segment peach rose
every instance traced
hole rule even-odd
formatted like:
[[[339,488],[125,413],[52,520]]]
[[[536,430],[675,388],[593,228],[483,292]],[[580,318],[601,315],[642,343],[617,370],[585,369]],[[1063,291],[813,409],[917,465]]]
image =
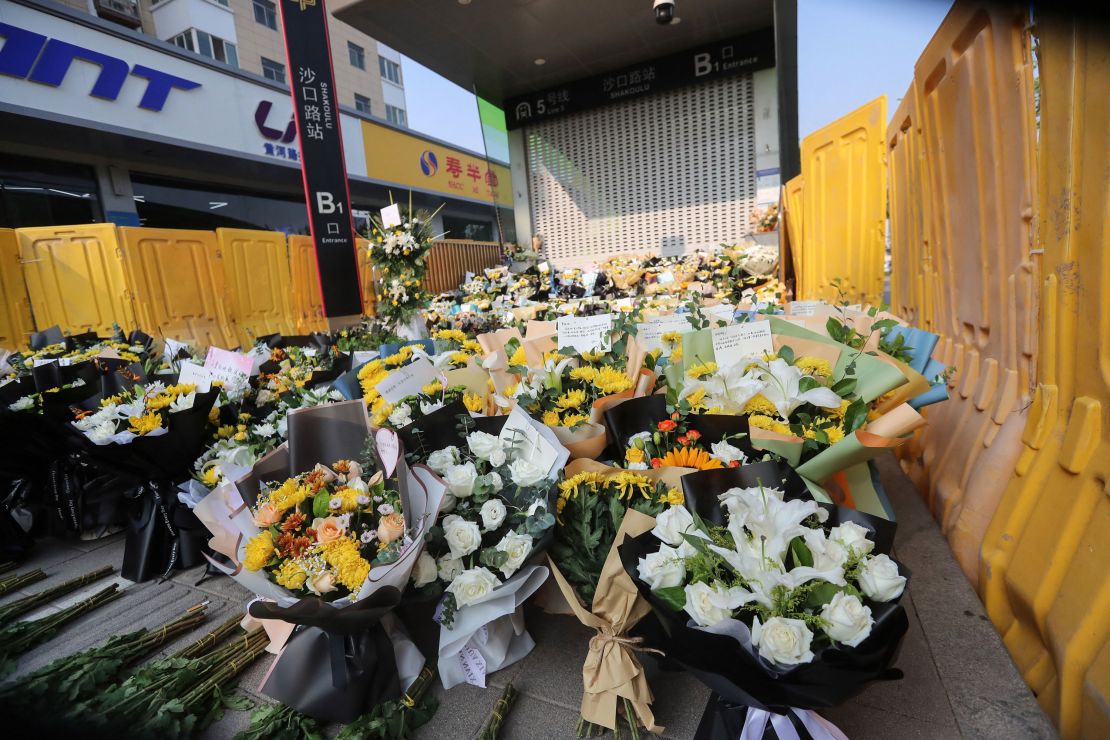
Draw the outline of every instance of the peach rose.
[[[395,512],[382,517],[377,526],[377,538],[382,544],[387,545],[402,536],[405,530],[405,522],[402,514]]]
[[[343,537],[347,530],[338,517],[314,518],[311,528],[316,531],[317,541],[322,544],[334,541]]]
[[[265,503],[256,510],[253,515],[253,521],[258,527],[266,528],[275,524],[281,521],[281,514],[273,504],[269,503]]]
[[[323,571],[308,579],[306,585],[311,592],[317,595],[321,595],[337,590],[337,584],[335,575],[330,571]]]

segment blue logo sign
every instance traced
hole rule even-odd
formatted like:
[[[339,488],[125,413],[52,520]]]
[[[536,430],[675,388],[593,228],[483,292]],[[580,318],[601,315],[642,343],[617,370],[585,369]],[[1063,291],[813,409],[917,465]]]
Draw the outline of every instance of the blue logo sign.
[[[431,176],[437,173],[438,167],[438,161],[434,152],[430,150],[426,150],[421,154],[420,161],[421,170],[425,176]]]
[[[60,87],[74,59],[100,66],[100,72],[89,94],[108,101],[117,100],[129,75],[147,80],[146,87],[138,107],[157,112],[162,110],[172,89],[189,90],[202,86],[198,83],[138,64],[132,67],[124,60],[93,50],[72,44],[5,23],[0,22],[0,36],[6,40],[0,50],[0,74],[28,80],[53,87]]]

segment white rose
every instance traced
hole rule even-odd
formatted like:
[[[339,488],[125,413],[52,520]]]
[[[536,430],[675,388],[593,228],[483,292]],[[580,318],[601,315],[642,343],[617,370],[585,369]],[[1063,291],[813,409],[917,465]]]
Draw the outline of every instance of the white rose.
[[[433,582],[437,576],[437,566],[436,562],[432,556],[426,552],[422,552],[419,557],[414,567],[412,578],[415,586],[419,588]]]
[[[503,487],[503,482],[500,476],[495,472],[491,472],[481,477],[489,487],[491,493],[498,493]]]
[[[469,521],[455,515],[450,515],[444,519],[443,527],[444,532],[452,557],[457,558],[467,555],[477,550],[481,543],[481,534],[477,523]]]
[[[434,452],[428,458],[427,465],[433,470],[442,475],[448,468],[457,464],[459,460],[458,449],[454,446],[451,446]]]
[[[546,475],[546,471],[541,469],[530,462],[522,459],[517,459],[510,464],[509,469],[513,483],[520,487],[527,487],[537,483],[544,479]]]
[[[758,647],[760,655],[768,661],[781,665],[794,665],[811,662],[815,657],[810,648],[813,636],[803,620],[774,617],[761,626],[758,616],[754,621],[752,629],[752,644]]]
[[[463,564],[461,559],[448,556],[444,556],[437,563],[438,576],[440,580],[450,583],[463,571]]]
[[[869,530],[854,522],[849,521],[831,529],[827,538],[837,542],[847,550],[853,551],[858,555],[866,555],[874,549],[874,542],[868,539]]]
[[[734,461],[738,461],[742,464],[747,460],[742,450],[730,444],[724,440],[711,444],[712,455],[727,465]]]
[[[450,492],[458,498],[465,498],[471,496],[478,476],[474,463],[469,462],[453,466],[444,471],[443,476],[448,484]]]
[[[653,535],[672,547],[677,547],[686,542],[681,533],[692,532],[695,528],[694,522],[690,513],[682,506],[670,506],[669,508],[657,516],[655,526],[652,530]]]
[[[898,574],[898,565],[885,554],[869,557],[863,561],[858,583],[863,593],[873,600],[885,602],[894,600],[902,594],[906,583],[906,578]]]
[[[507,462],[507,453],[503,448],[499,448],[490,453],[489,462],[493,467],[501,467]]]
[[[499,527],[504,520],[507,514],[507,510],[504,504],[498,499],[489,499],[481,507],[480,513],[485,530],[490,531]]]
[[[804,541],[813,558],[813,568],[820,571],[825,571],[843,567],[848,560],[849,554],[846,548],[836,540],[826,538],[823,530],[815,529],[807,531],[804,535]]]
[[[525,534],[517,534],[509,531],[495,547],[496,550],[508,553],[508,560],[500,567],[501,573],[507,578],[517,571],[531,552],[533,544],[531,535]]]
[[[462,571],[453,580],[446,590],[454,595],[457,607],[461,608],[480,599],[488,594],[500,584],[497,577],[485,567],[480,567]]]
[[[427,403],[420,400],[419,404],[422,415],[428,415],[444,407],[444,403],[442,402]]]
[[[828,624],[823,630],[831,639],[851,647],[857,646],[870,635],[874,621],[871,615],[871,610],[862,603],[858,597],[842,592],[837,592],[831,601],[822,607],[821,616]]]
[[[115,424],[110,421],[106,421],[86,432],[88,439],[95,443],[105,443],[116,434]]]
[[[457,498],[448,492],[444,492],[442,502],[440,508],[440,514],[449,514],[455,510],[457,503]]]
[[[9,409],[12,411],[24,411],[33,408],[35,404],[34,400],[30,395],[19,398],[16,402],[9,405]]]
[[[713,626],[731,617],[734,607],[730,605],[734,601],[731,597],[730,590],[719,587],[715,588],[703,582],[686,584],[685,591],[686,601],[684,609],[698,625],[705,627]]]
[[[494,452],[502,449],[502,444],[500,439],[496,436],[480,431],[471,433],[467,437],[467,443],[470,450],[477,458],[488,461]]]
[[[412,411],[411,407],[405,404],[401,404],[394,409],[388,417],[391,424],[396,427],[401,428],[409,425],[412,421],[411,415]]]
[[[681,585],[686,576],[685,562],[677,550],[666,545],[661,545],[659,550],[639,559],[638,566],[638,575],[641,580],[648,584],[652,591],[662,588],[674,587]]]

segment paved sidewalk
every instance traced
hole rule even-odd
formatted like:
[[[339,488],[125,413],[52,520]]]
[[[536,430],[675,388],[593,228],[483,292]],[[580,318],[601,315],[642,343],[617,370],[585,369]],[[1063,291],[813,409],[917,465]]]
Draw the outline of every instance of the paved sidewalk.
[[[903,681],[872,684],[850,703],[823,713],[853,739],[1049,738],[1057,735],[1018,673],[920,498],[891,455],[879,461],[883,481],[899,518],[896,555],[913,573],[905,602],[911,622],[897,665],[906,673]],[[468,740],[478,732],[508,680],[521,692],[502,732],[506,740],[574,738],[581,695],[581,668],[591,633],[570,616],[549,615],[528,606],[527,624],[538,646],[524,661],[490,676],[487,690],[464,685],[445,692],[436,685],[441,704],[433,720],[416,734],[419,738]],[[19,674],[37,668],[57,657],[101,643],[110,636],[144,624],[152,626],[173,617],[194,602],[210,600],[210,625],[243,608],[250,595],[228,578],[215,579],[196,586],[201,569],[193,569],[162,583],[128,584],[125,597],[76,622],[50,642],[22,658]],[[119,567],[124,549],[121,536],[93,542],[44,542],[19,572],[41,566],[52,578],[29,587],[30,593],[107,564]],[[655,673],[649,659],[657,723],[664,726],[666,738],[692,738],[709,691],[685,673]],[[241,690],[258,701],[269,701],[256,690],[271,660],[267,655],[249,668],[238,683]],[[229,738],[249,723],[248,713],[230,712],[204,735],[209,738]],[[167,647],[168,653],[198,636],[190,635]]]

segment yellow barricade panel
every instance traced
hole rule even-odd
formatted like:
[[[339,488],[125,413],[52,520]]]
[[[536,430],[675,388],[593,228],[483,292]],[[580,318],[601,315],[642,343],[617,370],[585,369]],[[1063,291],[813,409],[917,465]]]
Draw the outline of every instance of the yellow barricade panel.
[[[228,303],[232,308],[232,319],[236,326],[240,343],[245,348],[254,344],[256,337],[274,333],[295,334],[296,329],[292,305],[292,288],[285,234],[278,232],[217,228],[217,236],[224,262]]]
[[[369,316],[375,315],[376,297],[375,298],[373,271],[368,254],[369,240],[356,236],[356,252],[360,277],[363,305],[363,314]]]
[[[795,281],[799,279],[801,267],[799,260],[803,247],[803,199],[804,179],[803,175],[799,175],[785,183],[783,195],[783,218],[785,222],[784,228],[789,242],[789,255],[783,255],[781,270],[785,271],[786,256],[790,259]]]
[[[1105,172],[1110,156],[1106,123],[1110,118],[1110,101],[1104,93],[1110,83],[1110,61],[1098,29],[1051,15],[1038,19],[1041,85],[1040,152],[1037,246],[1044,249],[1044,274],[1040,291],[1038,381],[1022,440],[1021,456],[983,540],[980,590],[989,614],[1026,679],[1065,738],[1105,738],[1110,731],[1110,523],[1110,499],[1107,494],[1110,477],[1110,361],[1106,360],[1110,337],[1110,230],[1110,189]]]
[[[226,297],[223,264],[215,233],[208,231],[120,227],[119,232],[130,284],[134,295],[136,316],[140,327],[153,336],[192,342],[202,348],[207,346],[228,347],[237,345],[237,339],[224,308]]]
[[[950,401],[928,410],[929,427],[902,453],[905,466],[924,492],[966,575],[977,581],[982,539],[1019,455],[1034,372],[1037,263],[1031,254],[1032,182],[1034,176],[1031,67],[1026,56],[1023,14],[1018,10],[958,3],[953,7],[916,64],[913,89],[897,111],[888,141],[891,158],[893,289],[897,309],[923,327],[942,334],[947,362],[956,369]]]
[[[796,297],[802,299],[834,299],[838,296],[829,281],[838,278],[844,279],[851,287],[850,301],[879,304],[883,297],[886,220],[886,99],[884,95],[806,137],[802,143],[802,170],[805,180],[802,202],[802,247],[798,262]]]
[[[19,350],[27,346],[30,334],[34,333],[34,328],[29,301],[20,263],[18,242],[14,229],[0,229],[0,349]]]
[[[113,224],[88,224],[75,226],[39,227],[16,230],[24,274],[36,325],[43,329],[57,324],[64,332],[75,333],[94,331],[103,336],[109,336],[115,323],[126,331],[136,327],[131,297],[121,257],[116,228]]]
[[[298,333],[303,334],[320,331],[326,331],[328,326],[323,307],[317,261],[313,242],[311,236],[293,235],[288,238],[290,266],[293,286],[293,307]]]

